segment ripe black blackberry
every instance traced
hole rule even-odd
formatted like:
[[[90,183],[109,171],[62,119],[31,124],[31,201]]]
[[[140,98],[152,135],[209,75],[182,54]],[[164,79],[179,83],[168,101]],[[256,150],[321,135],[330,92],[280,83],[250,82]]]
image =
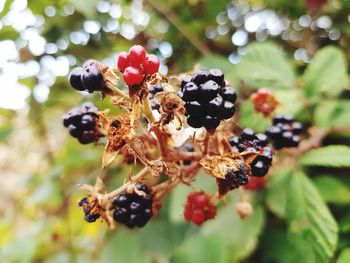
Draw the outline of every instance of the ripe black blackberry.
[[[75,89],[79,91],[87,91],[90,93],[101,90],[103,86],[103,75],[101,71],[100,72],[100,67],[97,61],[90,59],[84,63],[83,67],[78,67],[73,69],[70,74],[69,79],[71,86]]]
[[[273,119],[273,125],[266,130],[266,134],[272,142],[274,147],[277,149],[280,149],[284,147],[297,147],[301,140],[300,135],[303,131],[303,126],[300,122],[295,122],[293,117],[288,115],[282,116],[284,115],[276,115]]]
[[[123,224],[130,228],[136,227],[143,227],[150,219],[152,215],[152,197],[149,190],[146,185],[142,184],[137,184],[137,189],[145,193],[146,195],[145,197],[141,196],[136,193],[126,194],[122,194],[118,196],[114,199],[112,204],[115,209],[113,213],[113,217],[116,222]]]
[[[241,137],[234,136],[228,141],[235,151],[240,152],[248,151],[257,152],[258,154],[253,161],[250,166],[252,174],[252,176],[256,176],[261,177],[267,174],[270,164],[271,166],[273,153],[271,148],[267,146],[268,144],[268,137],[264,134],[260,133],[256,134],[252,129],[246,128],[242,130]]]
[[[181,80],[181,89],[178,93],[182,100],[186,102],[185,106],[187,117],[187,124],[194,128],[199,128],[203,126],[208,130],[212,130],[218,127],[221,120],[231,118],[235,111],[236,91],[231,87],[225,87],[224,75],[222,71],[218,69],[212,69],[208,70],[201,70],[197,72],[191,77],[186,77]]]
[[[151,102],[151,106],[152,110],[156,110],[159,111],[160,107],[160,105],[154,101],[154,98],[157,93],[160,92],[164,91],[164,89],[161,84],[157,83],[159,84],[153,85],[155,86],[150,86],[148,89],[148,96]]]
[[[96,114],[98,110],[94,104],[88,102],[83,104],[80,108],[73,108],[64,116],[63,123],[73,137],[77,138],[79,142],[83,144],[87,144],[99,140],[97,139],[103,136],[97,131],[97,127],[98,115]]]

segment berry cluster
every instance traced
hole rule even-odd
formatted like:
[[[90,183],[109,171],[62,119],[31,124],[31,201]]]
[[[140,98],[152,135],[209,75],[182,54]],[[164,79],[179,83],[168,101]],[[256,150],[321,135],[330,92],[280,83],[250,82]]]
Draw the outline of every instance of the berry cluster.
[[[207,195],[203,192],[193,192],[188,195],[186,205],[185,203],[184,212],[184,217],[186,221],[192,222],[197,225],[201,225],[204,221],[215,218],[216,214],[216,208],[215,206]]]
[[[98,213],[92,213],[91,208],[89,205],[89,202],[87,197],[85,197],[79,201],[78,205],[83,208],[84,214],[84,218],[87,222],[91,223],[96,221],[96,220],[100,218],[100,214]]]
[[[135,45],[130,48],[129,53],[125,52],[121,52],[118,57],[117,65],[119,70],[123,73],[123,78],[125,82],[128,86],[139,85],[143,82],[145,76],[154,74],[159,71],[160,62],[157,56],[153,54],[147,54],[145,50],[141,45]]]
[[[271,148],[267,146],[268,142],[268,137],[264,134],[261,133],[255,134],[253,130],[248,128],[244,128],[239,138],[237,135],[230,138],[229,142],[235,151],[242,152],[246,151],[251,152],[257,152],[258,156],[254,159],[250,166],[251,168],[252,176],[256,176],[260,177],[265,175],[268,171],[269,167],[272,162],[272,157],[273,153]]]
[[[285,116],[281,115],[276,115],[273,119],[273,125],[266,130],[267,136],[271,139],[273,144],[276,149],[280,149],[284,147],[297,147],[301,140],[299,135],[303,132],[303,127],[301,123],[295,122],[292,116],[286,115]]]
[[[218,69],[212,69],[208,70],[201,70],[197,72],[191,77],[186,77],[181,80],[181,89],[178,93],[182,100],[186,102],[185,106],[186,112],[188,116],[187,121],[188,125],[194,128],[199,128],[203,126],[208,130],[212,130],[219,126],[221,120],[231,118],[235,111],[236,91],[231,87],[226,87],[225,84],[224,75],[222,71]]]
[[[253,104],[255,111],[258,112],[262,113],[265,117],[269,117],[275,110],[278,105],[278,103],[272,93],[271,94],[268,90],[261,88],[263,89],[260,89],[256,92],[251,95],[251,100]]]
[[[136,189],[146,194],[145,196],[141,196],[136,193],[128,194],[122,194],[118,196],[114,199],[112,204],[115,209],[113,215],[114,220],[119,223],[124,224],[129,228],[138,227],[143,227],[150,219],[152,215],[152,197],[149,190],[146,185],[140,183],[136,185]]]
[[[73,137],[78,139],[81,144],[87,144],[96,141],[103,136],[97,129],[98,115],[96,114],[98,110],[96,106],[89,102],[83,104],[80,108],[73,108],[64,116],[63,123]]]
[[[72,70],[69,76],[69,80],[72,87],[77,90],[80,91],[87,91],[90,93],[101,90],[103,86],[104,80],[103,75],[100,69],[100,64],[95,60],[90,59],[84,63],[83,67],[77,67]]]
[[[160,107],[160,105],[154,101],[154,98],[157,93],[164,91],[164,89],[161,84],[155,84],[157,85],[150,86],[148,89],[148,97],[151,101],[151,106],[152,110],[156,110],[159,111]]]

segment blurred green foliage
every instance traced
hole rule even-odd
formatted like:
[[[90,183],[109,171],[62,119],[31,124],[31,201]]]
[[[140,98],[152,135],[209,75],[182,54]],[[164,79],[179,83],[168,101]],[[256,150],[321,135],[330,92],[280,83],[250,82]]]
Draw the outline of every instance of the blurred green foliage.
[[[193,69],[195,64],[224,69],[226,78],[237,88],[241,99],[239,125],[263,131],[270,123],[260,115],[254,113],[252,103],[247,99],[253,91],[261,87],[268,87],[281,103],[278,112],[292,114],[307,127],[321,131],[325,136],[320,147],[297,156],[284,152],[278,153],[268,187],[262,191],[246,193],[253,204],[254,214],[242,221],[233,209],[239,197],[238,191],[230,192],[225,205],[220,206],[216,219],[198,227],[185,223],[182,217],[182,207],[188,192],[195,188],[216,192],[214,180],[203,172],[191,188],[184,186],[177,187],[165,201],[161,213],[143,229],[131,231],[122,227],[116,231],[110,231],[101,223],[88,224],[83,219],[83,213],[76,203],[84,195],[75,188],[78,183],[94,183],[96,176],[101,176],[110,190],[121,184],[131,170],[129,166],[115,165],[106,172],[100,169],[103,146],[81,145],[68,136],[61,123],[63,114],[69,109],[88,99],[94,101],[99,108],[113,108],[109,100],[101,101],[97,95],[82,95],[69,88],[66,77],[60,76],[50,88],[50,95],[46,101],[38,102],[32,92],[27,101],[27,106],[16,111],[0,109],[0,189],[3,195],[0,201],[0,262],[85,262],[175,262],[179,263],[196,262],[232,262],[291,263],[350,262],[350,178],[350,101],[348,65],[350,28],[348,18],[350,7],[347,1],[330,1],[319,11],[310,15],[314,18],[327,14],[341,32],[341,39],[334,41],[318,36],[316,32],[307,32],[315,41],[314,46],[310,47],[308,36],[294,43],[275,36],[263,43],[254,41],[245,48],[238,64],[231,64],[227,57],[239,48],[232,44],[230,35],[237,29],[229,23],[229,33],[213,39],[205,38],[207,27],[216,27],[218,14],[225,12],[229,2],[213,0],[205,1],[200,0],[178,1],[143,0],[143,8],[150,16],[148,27],[141,27],[133,39],[129,40],[117,33],[100,32],[99,36],[92,36],[86,45],[69,44],[67,49],[58,51],[53,56],[74,55],[78,64],[89,58],[104,59],[137,43],[150,47],[150,41],[166,41],[172,44],[173,55],[161,61],[173,74]],[[56,42],[61,39],[69,41],[70,33],[81,29],[85,20],[92,19],[104,24],[108,19],[107,14],[96,12],[97,1],[76,1],[30,0],[27,6],[34,14],[46,17],[41,29],[47,42]],[[304,1],[251,0],[246,3],[272,9],[295,20],[307,12]],[[21,34],[9,25],[3,25],[0,32],[0,40],[18,40]],[[294,49],[304,47],[313,58],[310,63],[293,60]],[[19,48],[19,63],[31,60],[39,61],[45,55],[33,56],[27,47]],[[142,1],[108,1],[122,6],[123,12],[130,14],[132,6]],[[38,80],[35,76],[18,80],[32,91]],[[74,14],[68,16],[60,15],[68,4],[75,8]],[[57,15],[51,17],[45,16],[45,9],[49,6],[56,8]],[[5,1],[1,19],[10,11],[12,1]],[[130,22],[130,16],[120,16],[118,23]],[[163,23],[168,30],[155,30]],[[151,51],[161,55],[158,46]],[[245,1],[235,1],[234,5],[238,5]]]

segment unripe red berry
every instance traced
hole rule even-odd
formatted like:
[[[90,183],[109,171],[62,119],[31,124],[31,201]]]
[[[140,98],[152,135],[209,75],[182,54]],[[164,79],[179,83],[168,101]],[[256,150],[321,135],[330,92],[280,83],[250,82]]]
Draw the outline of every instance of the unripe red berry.
[[[126,68],[123,74],[123,78],[125,82],[128,86],[137,85],[141,84],[143,80],[143,75],[141,71],[137,68],[129,66],[129,67]]]
[[[249,179],[248,183],[245,185],[244,186],[245,189],[253,191],[258,191],[258,190],[266,188],[268,183],[267,182],[267,177],[262,177],[250,176]]]
[[[135,45],[130,48],[128,57],[131,65],[135,67],[139,67],[140,65],[144,63],[146,56],[146,52],[144,48],[140,45]]]
[[[210,198],[203,192],[193,192],[188,195],[186,205],[185,203],[184,212],[184,220],[192,222],[197,225],[201,225],[204,221],[215,218],[216,214],[216,209],[215,205],[211,202]]]
[[[145,59],[143,65],[144,72],[151,75],[157,72],[158,72],[160,66],[160,62],[157,56],[153,54],[148,54]]]
[[[251,100],[253,104],[255,111],[262,113],[265,117],[269,117],[275,110],[278,105],[278,102],[272,93],[271,93],[267,90],[263,88],[261,88],[256,92],[251,95]]]
[[[124,71],[130,64],[128,56],[129,55],[125,52],[121,52],[118,56],[118,60],[117,64],[118,68],[121,72],[125,72]]]
[[[198,209],[198,210],[193,211],[191,218],[191,221],[195,224],[197,225],[201,225],[206,219],[204,212]]]

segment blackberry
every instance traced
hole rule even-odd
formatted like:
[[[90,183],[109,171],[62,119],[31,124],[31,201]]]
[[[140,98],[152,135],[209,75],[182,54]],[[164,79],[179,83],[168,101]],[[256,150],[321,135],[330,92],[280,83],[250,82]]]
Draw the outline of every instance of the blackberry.
[[[267,146],[268,144],[268,137],[264,134],[260,133],[256,134],[252,129],[246,128],[242,132],[240,136],[233,136],[229,141],[230,144],[235,151],[240,152],[248,151],[253,152],[257,152],[258,154],[254,159],[250,165],[252,176],[256,176],[261,177],[266,175],[272,162],[273,153],[271,148]]]
[[[266,129],[266,134],[272,142],[274,147],[277,149],[280,149],[284,147],[288,148],[291,147],[297,147],[301,140],[300,135],[303,131],[303,126],[300,122],[295,122],[292,116],[286,115],[275,115],[272,121],[273,125]]]
[[[185,103],[185,106],[188,125],[194,128],[199,128],[204,126],[207,130],[213,130],[219,126],[221,120],[231,118],[235,111],[236,91],[231,87],[225,87],[224,75],[222,71],[218,69],[212,69],[208,70],[204,69],[194,73],[192,77],[186,77],[182,79],[180,84],[181,88],[178,94]]]
[[[130,228],[136,227],[143,227],[150,219],[152,215],[152,205],[153,201],[149,190],[147,186],[143,184],[137,184],[136,186],[137,190],[144,192],[147,195],[144,197],[139,195],[135,193],[128,194],[122,194],[118,196],[113,200],[112,204],[115,209],[113,213],[113,217],[116,222],[123,224]]]
[[[98,132],[96,128],[98,119],[98,115],[96,114],[98,110],[96,106],[89,102],[83,104],[80,108],[73,108],[64,116],[63,121],[64,126],[68,129],[69,133],[75,138],[77,138],[79,142],[83,144],[87,144],[98,140],[102,135]]]
[[[87,197],[85,197],[78,202],[78,206],[82,207],[84,212],[84,217],[85,221],[89,222],[90,223],[94,222],[101,217],[99,213],[91,213],[92,208],[89,203],[89,201]]]
[[[104,81],[102,72],[100,71],[98,62],[94,60],[90,59],[84,63],[83,67],[78,67],[73,69],[70,74],[69,77],[69,81],[72,87],[77,90],[80,91],[87,91],[90,93],[101,90],[103,86]]]
[[[248,183],[248,175],[245,163],[242,161],[240,165],[239,169],[230,171],[225,175],[225,179],[217,178],[216,180],[217,182],[219,195],[221,196],[225,195],[228,191],[235,189],[242,185],[244,185]]]
[[[160,92],[164,91],[164,89],[161,84],[157,83],[159,84],[154,85],[149,87],[148,92],[148,96],[151,101],[151,106],[152,110],[157,110],[159,113],[160,106],[159,104],[155,102],[154,98],[157,93]]]

